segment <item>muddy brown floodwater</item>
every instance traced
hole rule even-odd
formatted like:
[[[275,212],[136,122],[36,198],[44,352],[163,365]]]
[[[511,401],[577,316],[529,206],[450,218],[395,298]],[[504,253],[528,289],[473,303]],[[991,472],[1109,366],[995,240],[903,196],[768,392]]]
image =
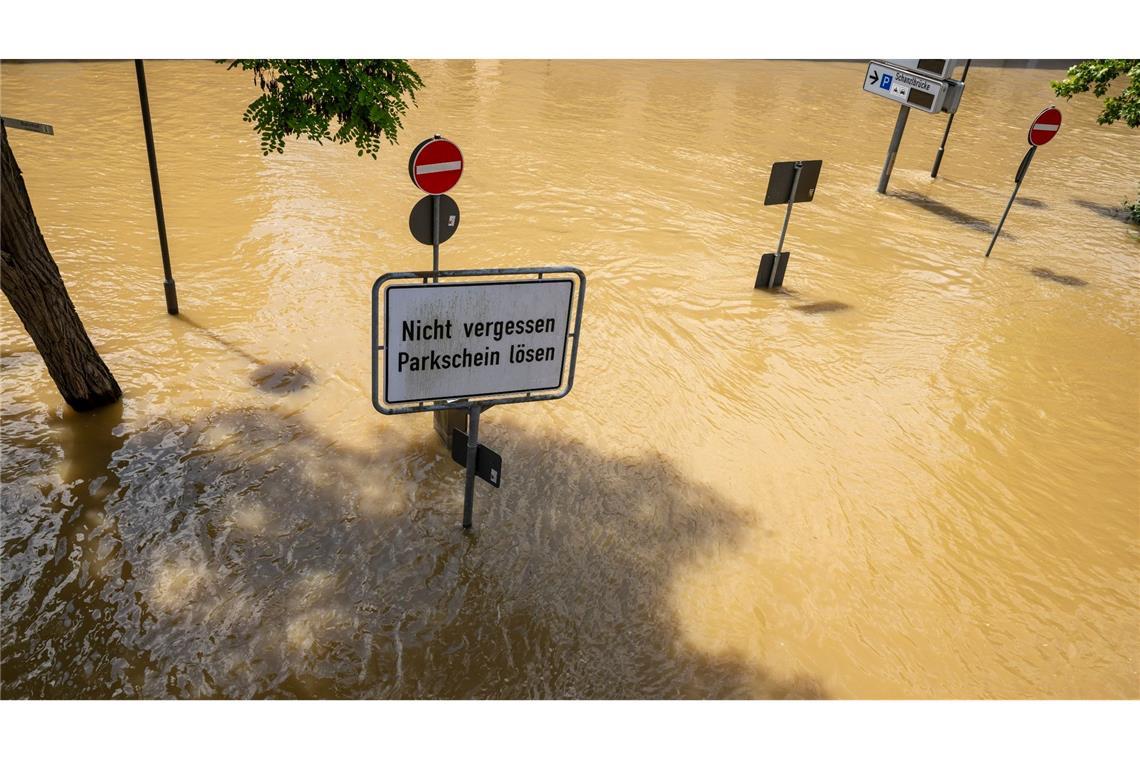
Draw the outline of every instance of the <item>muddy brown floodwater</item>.
[[[283,155],[262,156],[242,110],[257,94],[249,77],[209,62],[148,62],[148,83],[181,317],[167,316],[133,66],[128,62],[7,64],[2,69],[4,115],[54,124],[55,137],[8,131],[45,235],[87,327],[126,393],[121,405],[83,416],[66,409],[9,304],[3,302],[3,695],[7,697],[705,697],[1138,697],[1140,642],[1140,241],[1114,210],[1140,178],[1140,132],[1096,125],[1097,104],[1087,97],[1066,103],[1060,136],[1039,151],[991,259],[982,258],[1024,152],[1026,130],[1063,72],[974,66],[937,181],[928,175],[946,117],[912,114],[887,196],[874,192],[897,108],[860,90],[863,62],[414,61],[426,85],[400,139],[374,162],[343,146],[290,143]],[[370,285],[381,273],[429,267],[431,251],[409,236],[406,217],[419,195],[407,178],[408,151],[436,131],[462,146],[467,169],[455,191],[464,225],[441,252],[445,268],[574,264],[590,277],[575,390],[564,400],[491,409],[482,419],[482,440],[504,455],[503,488],[479,487],[474,534],[459,531],[463,478],[422,414],[383,418],[370,408]],[[752,290],[759,255],[775,248],[784,209],[760,205],[772,161],[823,159],[815,202],[796,207],[784,246],[793,252],[782,294]]]

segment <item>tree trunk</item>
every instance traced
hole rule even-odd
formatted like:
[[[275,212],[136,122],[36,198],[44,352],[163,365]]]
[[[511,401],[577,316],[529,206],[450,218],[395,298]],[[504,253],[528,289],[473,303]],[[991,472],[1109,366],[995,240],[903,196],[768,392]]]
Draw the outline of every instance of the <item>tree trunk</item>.
[[[24,181],[9,144],[6,130],[0,125],[2,141],[2,201],[0,207],[0,286],[32,339],[65,401],[77,411],[87,411],[114,402],[121,397],[122,391],[93,345],[71,301],[59,271],[47,247],[35,217]]]

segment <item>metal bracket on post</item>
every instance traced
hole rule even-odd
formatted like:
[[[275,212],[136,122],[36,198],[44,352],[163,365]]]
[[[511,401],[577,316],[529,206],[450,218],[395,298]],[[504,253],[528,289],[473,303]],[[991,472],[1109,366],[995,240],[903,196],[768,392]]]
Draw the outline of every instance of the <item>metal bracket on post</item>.
[[[879,182],[877,192],[885,194],[899,148],[902,136],[910,110],[907,105],[900,105],[900,110],[896,122]]]
[[[782,248],[796,196],[803,165],[803,161],[795,161],[793,179],[788,201],[787,208],[774,259],[773,264],[767,285],[769,289],[774,287],[778,271]]]

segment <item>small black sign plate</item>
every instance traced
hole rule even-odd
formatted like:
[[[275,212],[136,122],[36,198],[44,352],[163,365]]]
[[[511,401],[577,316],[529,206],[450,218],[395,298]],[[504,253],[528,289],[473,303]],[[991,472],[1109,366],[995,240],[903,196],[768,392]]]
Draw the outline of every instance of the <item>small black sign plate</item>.
[[[764,203],[768,205],[784,204],[788,203],[794,176],[796,162],[792,161],[773,163]],[[822,159],[812,161],[803,161],[799,181],[796,192],[795,202],[810,202],[813,198],[822,165]]]
[[[433,220],[432,197],[439,197],[439,212],[440,218],[439,243],[449,240],[458,228],[460,217],[458,206],[452,198],[445,194],[441,194],[437,196],[427,195],[415,204],[410,214],[409,221],[409,228],[414,238],[419,242],[425,245],[432,245],[432,224]]]
[[[759,289],[767,289],[773,266],[776,262],[776,253],[764,253],[762,257],[754,288]],[[772,286],[779,288],[782,284],[790,255],[789,252],[785,251],[779,254],[779,261],[777,265],[776,276]]]
[[[476,475],[495,487],[500,487],[502,472],[502,460],[501,455],[480,443],[477,448],[476,461]],[[466,467],[467,446],[468,438],[466,433],[456,428],[452,433],[451,455],[454,461],[462,467]]]

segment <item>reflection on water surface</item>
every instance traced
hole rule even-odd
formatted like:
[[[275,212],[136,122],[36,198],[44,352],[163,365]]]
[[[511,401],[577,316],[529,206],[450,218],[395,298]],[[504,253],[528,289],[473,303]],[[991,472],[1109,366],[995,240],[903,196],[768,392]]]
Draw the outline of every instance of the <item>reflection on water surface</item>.
[[[1061,72],[974,67],[937,181],[928,176],[945,117],[911,118],[887,196],[874,193],[895,110],[858,90],[863,64],[793,62],[417,61],[426,86],[399,145],[368,162],[348,148],[290,143],[285,154],[263,157],[241,113],[254,96],[246,77],[207,62],[148,63],[148,80],[181,318],[167,316],[131,63],[2,65],[5,113],[54,124],[56,136],[10,134],[46,237],[89,331],[126,392],[122,404],[87,416],[65,409],[8,304],[0,306],[3,347],[3,688],[5,696],[650,697],[1133,697],[1137,694],[1140,325],[1136,231],[1105,210],[1136,189],[1137,134],[1096,125],[1094,101],[1064,103],[1066,130],[1039,154],[990,260],[982,257],[1024,149],[1024,130]],[[480,489],[474,534],[460,532],[461,474],[422,416],[379,417],[369,406],[369,290],[378,274],[426,266],[431,252],[408,237],[406,217],[419,195],[406,179],[407,150],[436,131],[462,146],[468,167],[452,195],[463,210],[464,228],[441,249],[445,268],[571,264],[591,278],[575,390],[563,401],[491,409],[481,434],[512,474],[502,489]],[[794,253],[781,293],[752,290],[758,258],[777,241],[784,209],[760,205],[771,162],[822,157],[826,166],[815,198],[792,216],[786,247]],[[834,93],[817,103],[802,91]]]

